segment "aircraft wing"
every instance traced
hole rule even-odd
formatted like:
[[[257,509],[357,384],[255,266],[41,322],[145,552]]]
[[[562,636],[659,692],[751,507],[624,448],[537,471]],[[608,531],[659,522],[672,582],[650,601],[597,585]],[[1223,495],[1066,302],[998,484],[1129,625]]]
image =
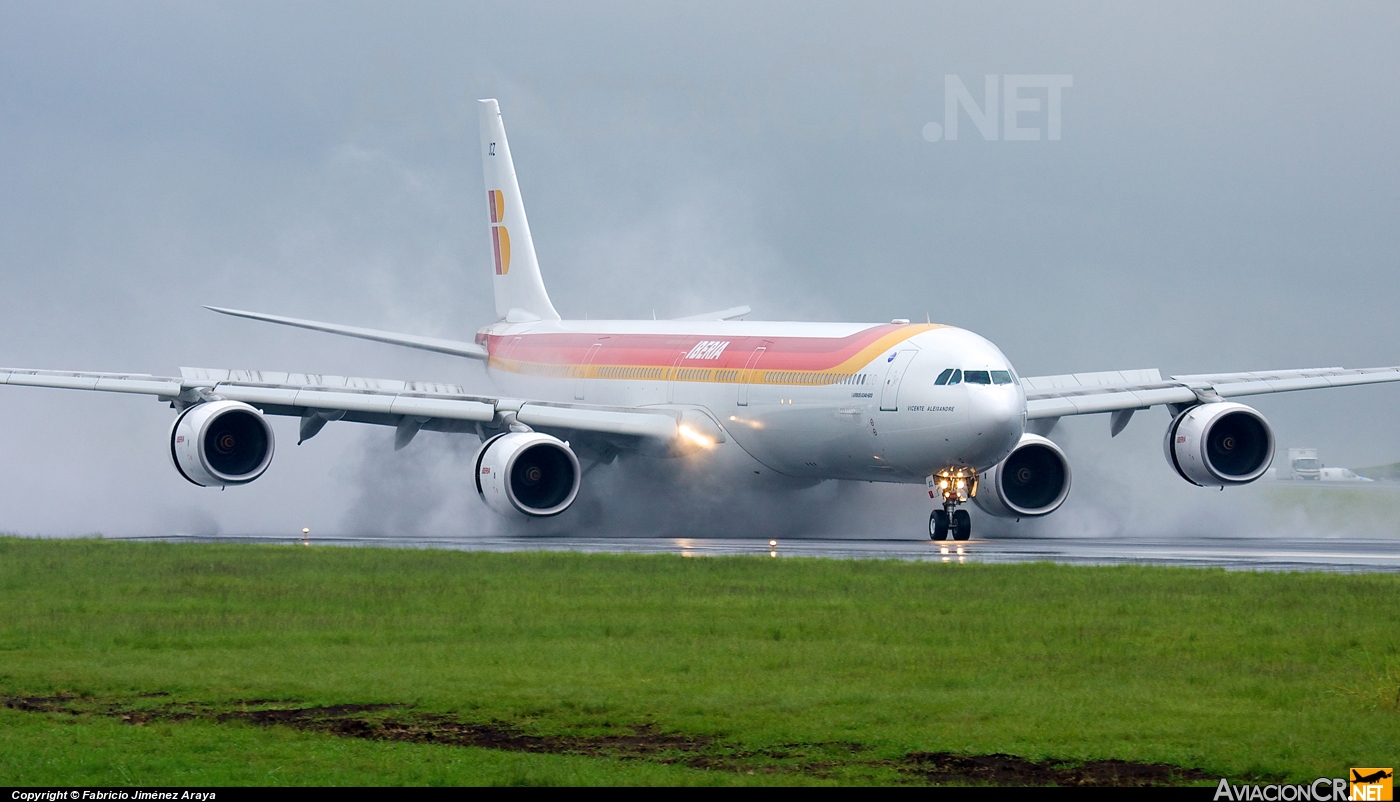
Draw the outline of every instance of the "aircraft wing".
[[[389,344],[484,360],[489,357],[486,348],[474,343],[400,333],[293,318],[263,313],[209,306],[204,308],[221,314],[373,341]]]
[[[1232,373],[1181,375],[1162,379],[1157,369],[1057,375],[1021,378],[1027,397],[1028,419],[1044,419],[1075,415],[1143,409],[1160,404],[1188,404],[1261,394],[1400,381],[1400,367],[1349,369],[1335,367],[1325,368]]]
[[[509,414],[518,422],[546,432],[578,432],[654,440],[666,445],[697,429],[716,441],[724,440],[715,425],[689,419],[698,413],[673,408],[611,407],[503,398],[473,394],[458,385],[309,374],[194,368],[182,368],[179,378],[133,374],[33,370],[0,368],[0,384],[105,391],[150,395],[178,407],[216,398],[246,402],[268,414],[301,417],[303,441],[316,434],[326,421],[340,420],[400,427],[400,448],[420,429],[481,433],[510,425]]]

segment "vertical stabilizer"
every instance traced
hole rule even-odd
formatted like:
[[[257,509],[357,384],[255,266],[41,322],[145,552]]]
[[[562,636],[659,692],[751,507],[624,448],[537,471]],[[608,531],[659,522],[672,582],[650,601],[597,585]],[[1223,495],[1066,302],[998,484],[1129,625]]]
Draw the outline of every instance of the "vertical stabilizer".
[[[490,227],[496,309],[499,316],[512,322],[524,322],[537,319],[556,320],[560,318],[549,299],[542,280],[497,100],[484,99],[479,101],[481,147]]]

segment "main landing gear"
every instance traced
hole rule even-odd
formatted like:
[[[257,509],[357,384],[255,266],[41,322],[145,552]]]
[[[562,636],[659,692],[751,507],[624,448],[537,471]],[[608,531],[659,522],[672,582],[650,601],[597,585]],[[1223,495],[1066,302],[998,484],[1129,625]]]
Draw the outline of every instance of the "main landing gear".
[[[942,499],[942,508],[932,511],[929,521],[929,535],[932,540],[968,540],[971,535],[971,522],[969,512],[955,508],[977,494],[978,478],[976,472],[969,468],[949,468],[937,472],[926,479],[930,498]]]

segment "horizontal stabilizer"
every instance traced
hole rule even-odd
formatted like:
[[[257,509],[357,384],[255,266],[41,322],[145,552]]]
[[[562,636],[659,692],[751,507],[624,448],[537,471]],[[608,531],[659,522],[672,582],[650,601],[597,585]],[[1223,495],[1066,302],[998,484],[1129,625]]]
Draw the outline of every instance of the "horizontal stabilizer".
[[[474,343],[362,328],[210,306],[204,307],[221,314],[301,328],[395,345],[484,360],[489,356],[485,348]]]
[[[713,312],[677,318],[673,319],[679,321],[716,321],[731,320],[742,317],[748,314],[752,311],[750,307],[746,306],[739,306]]]

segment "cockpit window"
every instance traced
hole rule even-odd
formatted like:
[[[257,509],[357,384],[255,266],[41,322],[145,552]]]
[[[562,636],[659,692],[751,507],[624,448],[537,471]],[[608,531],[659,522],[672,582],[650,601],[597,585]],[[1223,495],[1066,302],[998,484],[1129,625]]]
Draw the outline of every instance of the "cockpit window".
[[[935,381],[935,385],[941,386],[948,384],[949,380],[952,376],[955,370],[950,368],[941,372]]]
[[[1001,385],[1012,384],[1012,378],[1009,371],[991,371],[991,377],[994,384]]]
[[[948,385],[956,385],[962,382],[963,375],[961,369],[954,369],[952,376],[948,381]]]
[[[963,377],[967,383],[978,384],[991,384],[991,377],[989,371],[976,371],[970,370],[964,372]]]

